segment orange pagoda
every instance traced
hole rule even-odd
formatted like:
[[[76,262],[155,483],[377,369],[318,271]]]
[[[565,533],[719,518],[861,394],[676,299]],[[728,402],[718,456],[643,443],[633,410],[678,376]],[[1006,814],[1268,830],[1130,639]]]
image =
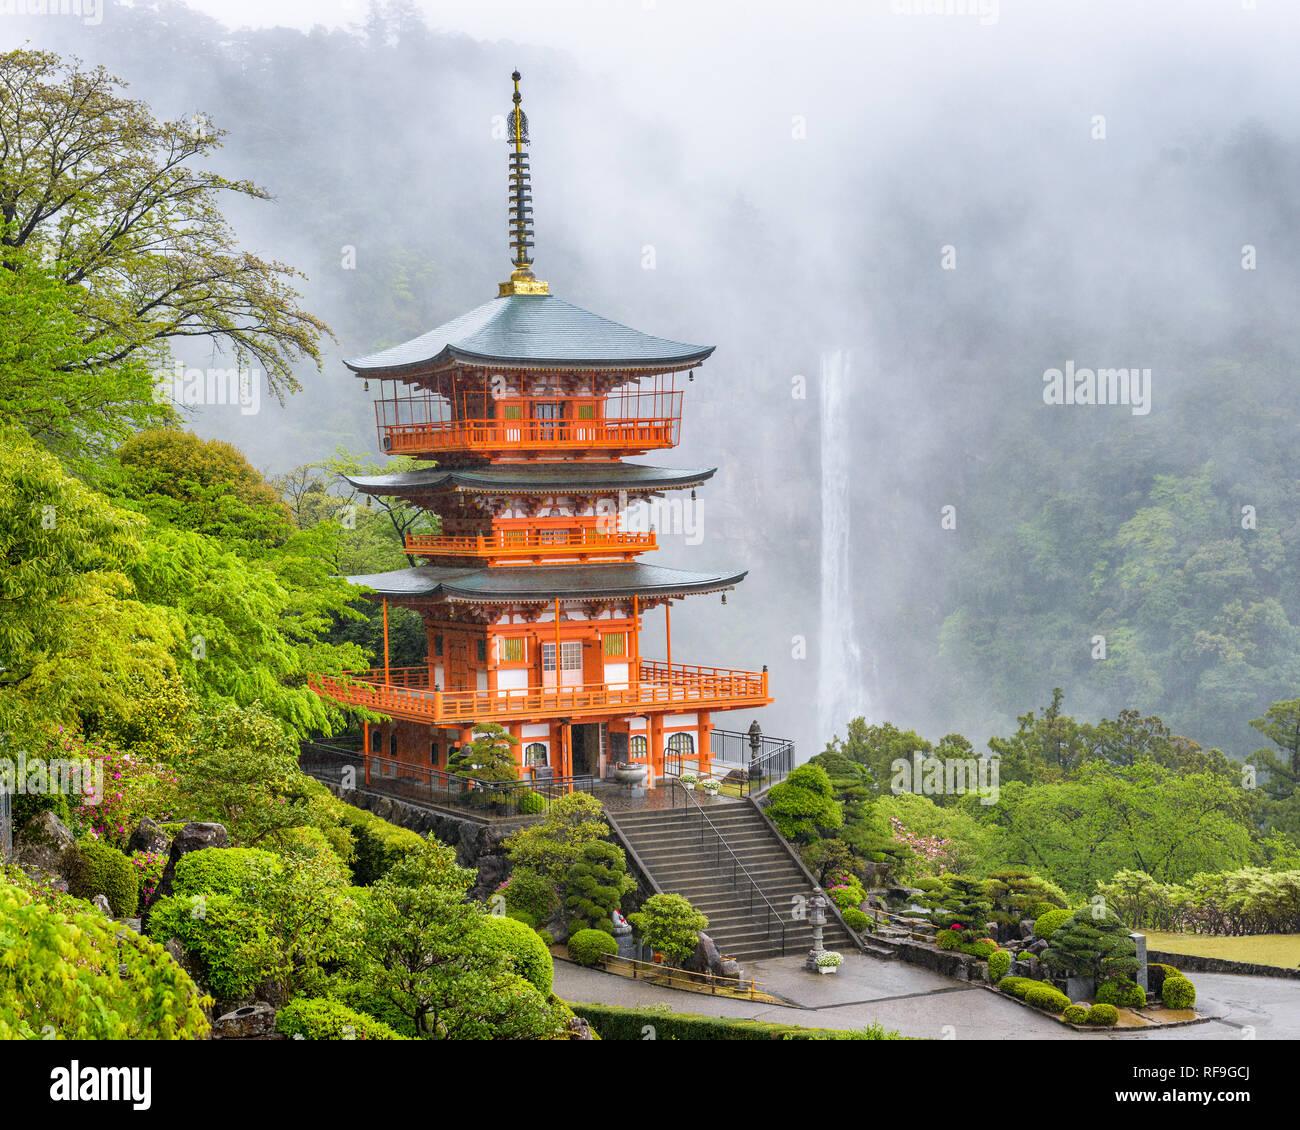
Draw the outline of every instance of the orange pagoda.
[[[481,723],[500,723],[514,736],[523,776],[558,779],[612,776],[617,766],[645,766],[649,782],[686,763],[708,774],[714,713],[769,704],[768,673],[673,662],[670,605],[689,595],[726,592],[744,578],[745,572],[689,572],[642,563],[641,555],[657,548],[655,534],[624,529],[627,503],[700,486],[716,469],[663,468],[625,459],[678,444],[685,376],[710,356],[712,349],[649,336],[564,302],[534,275],[528,126],[515,73],[509,132],[509,208],[514,270],[496,298],[411,341],[345,364],[361,379],[380,382],[376,414],[380,449],[428,463],[418,470],[349,480],[360,493],[400,497],[441,518],[439,535],[408,537],[405,550],[423,560],[419,567],[349,578],[385,605],[385,666],[344,679],[319,677],[314,689],[344,704],[366,707],[390,720],[366,727],[365,752],[413,766],[441,768]],[[425,665],[392,669],[387,657],[387,607],[390,603],[417,611],[429,640]],[[666,617],[666,656],[643,658],[640,641],[644,616],[662,606]]]

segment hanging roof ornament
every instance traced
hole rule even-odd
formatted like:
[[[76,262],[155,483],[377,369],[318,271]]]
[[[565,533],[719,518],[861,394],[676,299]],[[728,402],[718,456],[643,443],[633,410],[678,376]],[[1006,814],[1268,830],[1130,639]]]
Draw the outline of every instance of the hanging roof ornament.
[[[514,107],[507,117],[507,140],[511,146],[509,180],[509,207],[514,269],[508,282],[499,283],[499,297],[514,295],[549,295],[549,283],[535,278],[532,269],[531,249],[534,245],[532,225],[532,199],[528,156],[524,147],[529,144],[527,117],[521,108],[520,73],[516,69],[512,74],[514,85],[513,101]]]

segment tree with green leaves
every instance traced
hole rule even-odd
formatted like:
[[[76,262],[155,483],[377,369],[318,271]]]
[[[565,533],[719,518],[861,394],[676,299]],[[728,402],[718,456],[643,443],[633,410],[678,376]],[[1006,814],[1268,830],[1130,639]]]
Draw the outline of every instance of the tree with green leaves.
[[[489,782],[513,782],[519,780],[519,767],[515,750],[520,741],[504,727],[495,723],[480,723],[474,727],[474,740],[467,745],[460,747],[455,755],[448,760],[448,768],[451,772]]]
[[[795,768],[783,781],[770,788],[765,812],[787,839],[796,843],[807,843],[843,826],[843,812],[834,795],[829,776],[821,766],[809,762]]]
[[[628,874],[625,854],[620,846],[607,841],[595,841],[583,845],[577,860],[569,870],[565,883],[565,904],[572,918],[571,933],[583,927],[602,928],[610,923],[612,912],[620,906],[624,896],[636,888],[636,880]]]
[[[699,933],[707,928],[709,919],[682,896],[675,894],[655,894],[646,900],[640,911],[628,916],[628,920],[640,934],[642,941],[680,964],[690,958],[697,946]]]
[[[513,868],[540,874],[555,886],[561,885],[586,844],[605,839],[610,834],[601,803],[587,793],[573,792],[562,796],[552,802],[544,819],[521,829],[504,842]]]

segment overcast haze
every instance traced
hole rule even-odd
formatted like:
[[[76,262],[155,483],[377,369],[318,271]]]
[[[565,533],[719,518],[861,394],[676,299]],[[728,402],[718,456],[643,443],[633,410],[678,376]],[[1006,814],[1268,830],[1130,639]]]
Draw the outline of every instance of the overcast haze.
[[[267,185],[278,201],[231,212],[246,243],[304,269],[308,303],[336,330],[323,375],[303,370],[304,392],[249,419],[214,409],[195,418],[195,430],[235,440],[267,472],[327,456],[339,442],[376,455],[370,399],[340,364],[480,305],[507,274],[504,144],[491,138],[492,117],[509,110],[510,69],[519,66],[532,133],[537,272],[560,297],[651,333],[719,347],[689,390],[680,449],[648,461],[721,468],[700,494],[706,536],[698,547],[670,537],[658,560],[688,568],[747,566],[752,574],[722,609],[715,597],[684,602],[674,620],[674,653],[687,662],[771,668],[776,704],[762,714],[766,731],[796,737],[807,757],[856,714],[983,742],[1063,684],[1080,715],[1162,709],[1177,728],[1194,720],[1131,668],[1096,677],[1076,659],[1096,626],[1052,614],[1051,581],[1032,581],[1035,653],[1013,672],[971,618],[996,546],[1016,539],[1050,494],[1134,495],[1125,514],[1140,508],[1139,484],[1107,480],[1115,460],[1089,461],[1089,450],[1162,451],[1161,473],[1190,473],[1205,455],[1182,455],[1232,421],[1206,417],[1197,395],[1234,366],[1261,364],[1291,372],[1298,273],[1296,5],[1222,3],[973,3],[976,14],[923,14],[926,3],[417,3],[430,30],[384,61],[361,55],[362,3],[210,2],[191,4],[209,23],[161,5],[157,17],[110,7],[97,27],[58,17],[0,20],[0,32],[104,62],[165,117],[205,110],[229,132],[222,170]],[[1048,408],[1041,397],[1045,369],[1076,365],[1152,368],[1152,410]],[[1243,498],[1279,474],[1251,466],[1249,439],[1227,457]],[[1221,742],[1287,685],[1254,686]],[[343,246],[357,247],[358,271],[339,270]],[[380,302],[400,273],[412,295]],[[651,618],[645,651],[654,654],[662,615]],[[956,506],[957,530],[940,527],[946,505]],[[1242,270],[1243,246],[1257,249],[1256,269]],[[1006,614],[1028,615],[1022,593]]]

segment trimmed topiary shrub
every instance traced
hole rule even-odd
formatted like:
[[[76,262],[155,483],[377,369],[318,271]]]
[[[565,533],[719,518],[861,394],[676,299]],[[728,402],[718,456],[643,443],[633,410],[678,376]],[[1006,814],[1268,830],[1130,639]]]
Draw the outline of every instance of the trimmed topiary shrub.
[[[483,922],[489,939],[489,948],[502,950],[506,953],[511,971],[523,977],[545,996],[551,992],[553,980],[553,962],[549,952],[536,931],[529,926],[512,918],[499,915],[488,915]]]
[[[575,1003],[570,1007],[575,1014],[588,1020],[600,1038],[606,1040],[642,1041],[646,1039],[646,1026],[652,1027],[658,1040],[727,1041],[758,1040],[764,1041],[783,1040],[896,1040],[901,1038],[897,1031],[886,1030],[876,1023],[856,1030],[812,1029],[754,1020],[676,1013],[649,1006],[629,1008],[599,1004]]]
[[[151,910],[148,929],[151,936],[163,943],[174,937],[201,963],[203,982],[220,1001],[249,996],[259,983],[275,972],[279,964],[279,954],[273,939],[273,923],[269,916],[239,899],[227,895],[195,896],[162,898]]]
[[[344,804],[339,804],[339,814],[355,845],[355,853],[352,868],[356,885],[370,885],[379,880],[398,860],[419,849],[424,840],[417,833],[390,823],[365,810]]]
[[[629,921],[639,933],[644,943],[663,953],[669,958],[679,963],[691,957],[698,942],[698,934],[707,928],[709,919],[682,896],[670,893],[654,894],[644,902],[640,912],[628,916]]]
[[[856,933],[860,934],[870,932],[871,918],[865,913],[854,906],[843,910],[841,915],[845,924]]]
[[[1193,983],[1179,973],[1175,976],[1166,976],[1163,983],[1162,998],[1165,1007],[1172,1009],[1189,1009],[1194,1006],[1196,999],[1196,992]]]
[[[1025,977],[1003,977],[997,985],[1000,990],[1023,1000],[1029,989],[1044,983],[1033,979]]]
[[[1071,1024],[1082,1025],[1087,1023],[1087,1018],[1089,1010],[1088,1006],[1079,1004],[1071,1004],[1063,1011],[1063,1018]]]
[[[983,960],[991,958],[997,948],[994,943],[984,940],[966,943],[960,946],[961,952]]]
[[[1118,1019],[1118,1011],[1115,1006],[1103,1003],[1094,1005],[1087,1011],[1086,1023],[1090,1025],[1107,1026],[1116,1024]]]
[[[618,908],[624,895],[635,889],[636,882],[627,872],[626,858],[622,848],[608,841],[595,841],[582,846],[578,859],[569,870],[565,882],[566,895],[565,905],[577,929],[609,922],[613,911]]]
[[[1049,968],[1059,973],[1092,976],[1102,979],[1121,978],[1132,979],[1137,973],[1139,964],[1135,944],[1126,925],[1107,907],[1090,905],[1078,909],[1054,931],[1042,959]]]
[[[990,981],[995,984],[1007,975],[1011,962],[1011,955],[1009,951],[998,949],[988,958],[988,969]]]
[[[69,894],[88,900],[100,894],[105,895],[115,918],[133,917],[137,911],[139,899],[139,871],[125,854],[102,841],[88,839],[76,842],[75,854],[71,857],[68,873]]]
[[[538,936],[544,945],[549,947],[555,944],[553,936],[546,929],[537,930]]]
[[[382,1022],[368,1015],[353,1010],[338,1002],[322,998],[295,998],[277,1012],[275,1031],[291,1038],[299,1036],[307,1040],[383,1040],[390,1041],[407,1039]]]
[[[576,963],[583,966],[591,966],[599,964],[602,955],[617,953],[617,943],[611,935],[599,930],[589,929],[582,929],[569,938],[568,944],[569,956]]]
[[[1134,982],[1126,978],[1112,978],[1103,982],[1098,986],[1095,997],[1097,1003],[1110,1004],[1118,1007],[1137,1008],[1146,1004],[1146,995],[1143,989]]]
[[[936,936],[936,944],[941,950],[950,951],[956,951],[961,945],[961,938],[962,936],[960,931],[944,929],[938,932]]]
[[[1074,913],[1072,909],[1054,907],[1038,917],[1035,921],[1035,936],[1048,941],[1058,928],[1071,918]]]
[[[512,912],[521,911],[530,914],[538,923],[548,921],[559,905],[559,898],[555,887],[548,878],[538,872],[526,869],[514,871],[504,885],[498,890],[504,893],[507,909]]]
[[[1039,984],[1028,989],[1025,994],[1023,999],[1033,1007],[1052,1013],[1060,1013],[1071,1004],[1068,997],[1054,987],[1046,984]]]
[[[942,886],[920,901],[931,910],[929,916],[932,924],[941,929],[960,929],[963,942],[978,941],[986,935],[986,926],[990,919],[991,905],[986,896],[984,881],[961,875],[945,875],[940,877]]]
[[[255,891],[261,883],[279,873],[282,869],[279,859],[268,851],[250,848],[205,848],[185,854],[176,863],[173,890],[177,896],[201,895],[227,895],[239,897],[248,891]]]
[[[1164,980],[1169,976],[1182,976],[1179,970],[1171,965],[1160,963],[1148,963],[1148,989],[1150,997],[1161,996]]]
[[[993,872],[986,881],[985,889],[992,906],[992,920],[1008,927],[1016,927],[1021,920],[1038,917],[1052,909],[1066,906],[1068,900],[1064,892],[1050,881],[1039,878],[1026,869],[1016,868]]]
[[[543,812],[545,805],[544,798],[535,791],[529,790],[522,793],[518,802],[518,810],[521,815],[535,815]]]

